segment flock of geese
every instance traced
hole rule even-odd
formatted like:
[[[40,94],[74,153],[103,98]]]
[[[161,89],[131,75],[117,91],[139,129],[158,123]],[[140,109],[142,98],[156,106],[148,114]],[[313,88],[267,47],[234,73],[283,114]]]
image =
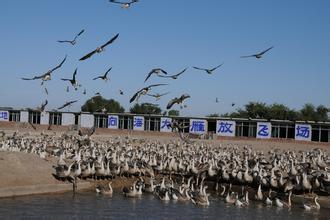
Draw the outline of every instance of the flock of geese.
[[[108,195],[114,194],[111,183],[119,177],[127,177],[120,179],[134,180],[134,185],[122,187],[122,194],[127,197],[138,197],[145,193],[152,193],[161,200],[189,201],[197,205],[206,206],[210,204],[209,197],[213,192],[216,197],[222,198],[224,202],[240,206],[248,206],[252,200],[269,206],[284,207],[290,208],[293,204],[291,202],[291,195],[303,194],[304,202],[300,206],[307,210],[320,209],[318,195],[330,196],[330,173],[328,167],[330,162],[330,158],[326,151],[318,149],[297,152],[291,151],[270,150],[269,152],[257,151],[248,146],[238,146],[230,144],[225,146],[208,142],[195,142],[191,144],[174,140],[165,141],[132,138],[128,137],[108,137],[104,140],[85,135],[80,136],[63,134],[59,136],[46,134],[31,136],[16,132],[12,135],[3,134],[0,138],[0,151],[18,151],[37,154],[42,158],[56,157],[58,161],[54,168],[53,176],[59,180],[76,182],[80,179],[87,179],[98,183],[102,180],[111,181],[106,185],[98,184],[96,188],[97,193]],[[314,203],[308,204],[305,198],[305,194],[314,195]]]
[[[138,102],[141,97],[147,95],[155,98],[155,101],[159,101],[161,97],[165,96],[169,94],[169,92],[159,92],[153,94],[149,92],[156,87],[170,85],[168,84],[160,83],[146,86],[136,91],[129,100],[130,104],[135,101]],[[175,80],[179,78],[182,74],[186,72],[188,68],[185,68],[179,72],[171,75],[168,72],[161,68],[157,67],[152,69],[147,75],[144,81],[145,83],[152,76],[154,75],[161,78],[165,78]],[[105,51],[107,47],[115,42],[119,38],[119,33],[117,33],[107,41],[103,44],[97,47],[93,50],[87,53],[80,58],[79,61],[85,61],[90,58]],[[65,57],[58,65],[42,74],[31,77],[22,77],[21,80],[41,80],[41,85],[44,85],[45,82],[52,79],[52,74],[60,68],[65,62],[67,58],[67,54]],[[183,102],[192,97],[189,94],[185,93],[173,98],[169,100],[166,106],[167,110],[171,109],[175,104],[179,105],[181,109],[188,106]],[[76,68],[71,78],[61,78],[62,81],[66,81],[70,83],[74,90],[78,90],[82,85],[78,83],[77,76],[78,68]],[[68,44],[72,46],[76,45],[79,37],[80,39],[85,32],[85,29],[83,29],[73,37],[72,40],[59,40],[56,42],[63,44]],[[125,1],[109,0],[110,3],[117,4],[126,9],[130,8],[133,4],[138,2],[138,0]],[[213,73],[225,63],[221,63],[221,64],[211,68],[204,68],[193,66],[193,69],[204,72],[210,75]],[[270,47],[267,49],[262,51],[262,52],[246,56],[241,56],[241,58],[255,57],[255,58],[259,59],[267,52],[274,47]],[[97,76],[91,79],[95,80],[100,79],[106,82],[109,80],[108,75],[112,68],[111,66],[103,75]],[[70,106],[74,103],[78,102],[78,100],[74,100],[70,101],[67,101],[61,106],[54,110],[60,110],[66,107]],[[41,110],[44,111],[48,102],[47,100],[43,102],[42,107],[37,107],[37,110]],[[44,90],[47,96],[49,94],[47,89],[45,86]],[[119,89],[119,95],[124,95],[123,91]],[[93,97],[101,95],[99,93],[95,93]],[[65,90],[69,92],[70,90],[68,85]],[[82,94],[86,95],[86,87]],[[220,101],[216,98],[216,104]],[[164,114],[167,114],[166,110]],[[47,103],[45,106],[44,103]]]

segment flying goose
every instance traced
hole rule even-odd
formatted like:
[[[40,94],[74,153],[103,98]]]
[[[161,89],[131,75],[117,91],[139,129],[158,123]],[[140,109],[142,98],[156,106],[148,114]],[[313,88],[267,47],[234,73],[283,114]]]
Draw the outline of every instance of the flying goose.
[[[76,44],[76,40],[84,31],[84,29],[82,29],[74,38],[74,39],[70,41],[71,40],[59,40],[56,42],[63,43],[70,43],[71,45],[75,45]]]
[[[251,55],[243,56],[241,56],[241,58],[256,57],[258,59],[262,58],[263,54],[264,54],[273,48],[273,46],[259,53]]]
[[[112,67],[110,67],[106,72],[104,75],[93,78],[93,80],[100,79],[105,80],[103,81],[108,81],[107,74],[111,71]]]
[[[60,79],[64,81],[69,81],[71,84],[75,89],[76,90],[78,89],[79,85],[76,79],[77,69],[78,68],[76,68],[73,74],[73,75],[72,79],[68,79],[62,78]]]
[[[169,78],[176,79],[188,69],[186,68],[184,69],[180,72],[174,75],[164,76],[166,75],[157,75],[160,77]]]
[[[119,93],[120,95],[124,95],[124,92],[120,89],[119,88]]]
[[[166,108],[169,109],[175,104],[181,104],[180,108],[181,107],[182,109],[185,105],[183,103],[185,99],[190,98],[190,95],[186,94],[182,94],[184,95],[181,95],[181,97],[172,99],[173,100],[170,100]]]
[[[52,69],[47,71],[45,74],[38,76],[36,76],[32,78],[20,78],[23,80],[32,80],[41,79],[42,81],[41,85],[43,85],[44,81],[52,80],[51,79],[51,73],[53,72],[62,66],[62,65],[65,61],[67,57],[66,55],[65,58],[63,60],[59,65]]]
[[[79,100],[74,100],[76,101],[69,101],[65,103],[65,104],[58,108],[57,109],[59,110],[64,108],[68,106],[70,106],[74,103],[78,101]]]
[[[223,65],[224,63],[221,64],[213,68],[209,69],[196,67],[192,67],[195,69],[204,71],[209,74],[212,74],[213,72],[214,71]]]
[[[45,100],[45,103],[42,103],[41,107],[37,109],[40,110],[38,111],[44,112],[46,105],[47,107],[48,101],[49,100]]]
[[[160,76],[161,73],[166,74],[168,73],[164,70],[160,68],[154,68],[156,69],[152,69],[148,74],[144,82],[145,82],[149,79],[152,74],[157,74],[155,75]]]
[[[93,51],[87,54],[81,58],[80,57],[80,61],[85,60],[89,58],[96,53],[100,53],[104,51],[105,51],[105,47],[108,45],[112,43],[116,40],[119,35],[118,33],[117,35],[116,35],[107,42],[100,47],[98,47]]]
[[[150,91],[152,87],[160,86],[165,85],[169,85],[167,84],[154,84],[149,86],[148,86],[141,89],[134,94],[130,100],[130,104],[131,103],[136,99],[138,100],[140,96],[145,95]]]
[[[156,98],[156,101],[160,100],[161,97],[170,93],[171,92],[165,92],[167,93],[159,94],[160,93],[152,94],[146,94],[146,95]]]
[[[132,4],[138,2],[138,0],[132,0],[129,2],[124,2],[113,0],[109,0],[109,2],[119,4],[121,5],[121,7],[126,9],[130,7],[131,5]]]

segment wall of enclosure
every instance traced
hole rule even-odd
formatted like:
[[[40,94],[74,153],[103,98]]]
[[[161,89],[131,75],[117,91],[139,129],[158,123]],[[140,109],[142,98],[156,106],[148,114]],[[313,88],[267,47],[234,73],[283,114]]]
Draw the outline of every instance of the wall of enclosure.
[[[59,112],[44,112],[29,110],[0,110],[0,121],[25,122],[44,125],[58,125],[69,126],[74,125],[87,128],[95,126],[96,128],[121,129],[141,131],[164,132],[173,132],[169,125],[173,120],[177,120],[184,128],[183,132],[198,135],[207,135],[207,137],[245,137],[263,139],[275,138],[278,139],[292,139],[305,141],[326,142],[330,142],[330,122],[311,122],[302,121],[298,122],[274,120],[250,119],[209,118],[175,117],[166,117],[159,115],[137,115],[126,113],[121,114],[83,113]]]

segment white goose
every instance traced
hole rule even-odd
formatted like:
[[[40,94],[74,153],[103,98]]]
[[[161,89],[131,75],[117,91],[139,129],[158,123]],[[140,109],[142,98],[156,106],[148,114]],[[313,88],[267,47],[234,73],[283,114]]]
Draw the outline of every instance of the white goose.
[[[263,195],[261,189],[261,184],[259,184],[258,190],[256,196],[255,194],[255,199],[259,201],[262,201],[263,199]]]
[[[317,195],[315,198],[314,196],[314,204],[305,204],[304,202],[303,207],[306,211],[310,211],[312,209],[320,210],[321,206],[320,208],[320,205],[317,200],[318,200],[318,199]]]

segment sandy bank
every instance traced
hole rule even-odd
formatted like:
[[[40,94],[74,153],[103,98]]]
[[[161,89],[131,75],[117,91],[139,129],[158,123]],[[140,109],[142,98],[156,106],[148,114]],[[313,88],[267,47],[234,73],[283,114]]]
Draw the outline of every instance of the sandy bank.
[[[0,197],[4,197],[26,195],[46,193],[51,193],[67,191],[72,191],[72,184],[58,181],[51,175],[53,171],[52,165],[56,164],[56,158],[40,159],[37,155],[20,152],[6,152],[0,151]],[[80,181],[78,185],[78,190],[83,189],[90,188],[91,184],[87,182]]]

